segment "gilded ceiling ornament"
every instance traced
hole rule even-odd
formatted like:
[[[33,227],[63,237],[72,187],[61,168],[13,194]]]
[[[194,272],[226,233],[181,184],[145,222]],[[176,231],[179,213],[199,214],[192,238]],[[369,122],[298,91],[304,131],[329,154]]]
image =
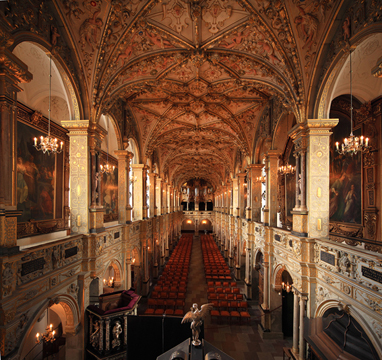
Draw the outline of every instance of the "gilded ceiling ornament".
[[[205,3],[202,9],[202,19],[206,24],[210,33],[215,34],[224,27],[224,22],[232,16],[233,10],[233,6],[229,5],[229,1],[225,0],[210,0]]]
[[[188,27],[191,20],[189,12],[189,6],[185,3],[179,0],[176,0],[171,3],[163,3],[162,8],[163,6],[163,16],[162,21],[166,19],[170,19],[169,27],[180,34],[182,31]]]

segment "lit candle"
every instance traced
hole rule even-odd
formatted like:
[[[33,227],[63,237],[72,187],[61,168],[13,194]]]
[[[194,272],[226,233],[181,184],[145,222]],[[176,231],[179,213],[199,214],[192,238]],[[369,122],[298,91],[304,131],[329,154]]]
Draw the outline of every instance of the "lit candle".
[[[106,283],[106,279],[103,279],[104,286]]]
[[[344,140],[345,145],[349,144],[348,143],[348,139],[346,137]]]
[[[34,141],[34,146],[37,146],[37,139],[35,136]]]
[[[361,143],[362,146],[364,142],[364,137],[362,136],[360,137]]]
[[[60,147],[62,151],[63,146],[63,142],[61,140]]]
[[[55,332],[54,330],[52,333],[53,338],[54,338]]]
[[[365,146],[368,147],[369,138],[366,138],[365,141]]]
[[[40,334],[38,332],[36,335],[36,339],[39,340],[39,338]]]
[[[53,325],[51,323],[50,325],[50,331],[52,331],[52,329]]]
[[[337,151],[339,150],[339,142],[337,142],[335,143]]]
[[[43,136],[41,136],[40,139],[40,143],[43,143]]]

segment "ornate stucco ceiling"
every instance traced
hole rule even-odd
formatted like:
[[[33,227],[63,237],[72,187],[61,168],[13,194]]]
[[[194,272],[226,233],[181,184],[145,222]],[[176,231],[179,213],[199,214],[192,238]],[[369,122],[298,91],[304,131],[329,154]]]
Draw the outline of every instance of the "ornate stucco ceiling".
[[[298,122],[303,120],[306,106],[304,102],[319,41],[335,0],[276,1],[244,0],[206,0],[202,1],[182,0],[152,1],[126,0],[103,1],[99,0],[57,0],[56,4],[71,36],[83,71],[83,76],[92,109],[89,113],[94,121],[121,103],[125,104],[126,118],[125,128],[135,128],[140,151],[144,159],[154,155],[158,158],[161,173],[165,173],[178,184],[197,176],[207,179],[217,186],[226,181],[227,176],[234,171],[237,152],[241,158],[251,159],[260,137],[264,139],[270,136],[275,124],[264,124],[271,121],[270,104],[277,104],[278,121],[285,112],[293,112]],[[127,130],[120,129],[125,136]]]

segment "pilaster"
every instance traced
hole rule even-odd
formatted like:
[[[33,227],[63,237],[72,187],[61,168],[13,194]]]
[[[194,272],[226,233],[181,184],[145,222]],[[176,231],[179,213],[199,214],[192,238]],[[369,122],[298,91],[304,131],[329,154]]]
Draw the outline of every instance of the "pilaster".
[[[69,150],[70,174],[70,194],[71,204],[70,208],[71,212],[71,230],[75,233],[88,233],[90,229],[88,218],[89,204],[88,202],[90,189],[89,186],[90,171],[88,151],[89,148],[88,141],[89,120],[72,120],[70,121],[61,121],[61,125],[69,130],[70,145]],[[103,217],[102,222],[99,227],[103,227]],[[97,180],[93,178],[91,181],[95,182]]]
[[[132,219],[131,215],[132,208],[130,204],[130,192],[129,194],[130,182],[129,174],[130,166],[130,162],[134,154],[125,150],[118,150],[114,152],[118,159],[118,213],[119,223],[123,224],[127,224],[131,223]]]
[[[144,191],[144,182],[145,170],[144,172],[145,165],[141,164],[132,164],[133,175],[135,180],[133,188],[134,194],[134,220],[142,220],[144,217],[145,196]]]
[[[267,195],[266,193],[267,198],[268,218],[268,222],[269,226],[276,227],[277,225],[277,193],[278,163],[279,156],[281,155],[279,151],[273,150],[269,150],[266,156],[267,168],[267,175],[266,179],[267,183]]]

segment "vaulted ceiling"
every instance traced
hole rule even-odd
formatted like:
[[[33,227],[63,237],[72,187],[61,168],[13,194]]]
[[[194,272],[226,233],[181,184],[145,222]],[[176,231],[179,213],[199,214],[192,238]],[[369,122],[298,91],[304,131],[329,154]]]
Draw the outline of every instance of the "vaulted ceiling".
[[[161,174],[165,173],[178,184],[198,176],[220,186],[234,170],[236,159],[251,159],[259,143],[270,137],[282,116],[288,112],[294,114],[297,121],[303,121],[306,108],[306,93],[312,78],[313,66],[324,30],[333,8],[334,0],[292,0],[288,1],[232,0],[165,0],[161,1],[119,0],[108,1],[94,0],[55,0],[65,27],[72,39],[78,58],[82,65],[83,80],[93,112],[89,112],[95,121],[104,113],[112,113],[115,107],[124,104],[124,119],[119,125],[122,136],[136,138],[142,158],[155,157],[158,161]]]

